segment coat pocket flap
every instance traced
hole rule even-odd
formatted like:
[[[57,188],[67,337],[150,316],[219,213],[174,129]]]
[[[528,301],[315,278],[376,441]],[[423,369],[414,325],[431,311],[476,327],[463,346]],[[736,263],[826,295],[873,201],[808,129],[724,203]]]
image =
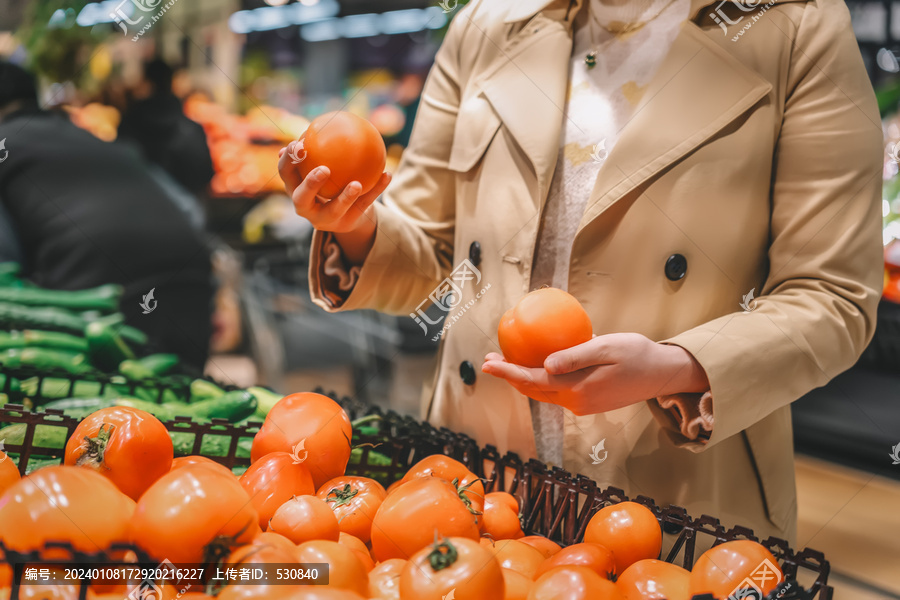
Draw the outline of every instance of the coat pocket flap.
[[[460,107],[455,128],[448,168],[453,171],[464,173],[472,169],[481,159],[490,145],[501,125],[501,120],[487,100],[481,93],[464,101]]]

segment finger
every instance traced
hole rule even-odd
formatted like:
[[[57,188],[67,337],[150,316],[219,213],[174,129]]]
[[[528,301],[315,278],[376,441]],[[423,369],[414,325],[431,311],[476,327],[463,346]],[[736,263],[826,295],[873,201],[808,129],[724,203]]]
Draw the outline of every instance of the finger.
[[[302,216],[309,214],[316,206],[316,196],[330,176],[330,170],[324,166],[320,166],[313,170],[296,188],[293,192],[292,197],[296,212]]]
[[[353,181],[345,187],[337,197],[328,202],[323,212],[327,216],[332,219],[337,219],[343,216],[356,200],[360,197],[362,190],[361,184],[357,181]]]
[[[488,353],[485,357],[485,361],[498,361],[505,362],[505,358],[500,354],[499,353],[491,352],[492,353]]]
[[[571,373],[586,368],[602,364],[607,364],[609,344],[605,341],[604,336],[600,336],[578,345],[552,354],[544,360],[544,367],[547,372],[553,375],[559,375]]]
[[[392,174],[385,172],[376,184],[373,189],[363,195],[360,200],[368,201],[371,197],[372,202],[383,193],[389,185],[392,180]]]
[[[531,387],[545,391],[555,390],[558,386],[551,375],[542,368],[533,369],[520,366],[505,362],[490,360],[483,364],[482,371],[488,374],[505,379],[515,386]]]

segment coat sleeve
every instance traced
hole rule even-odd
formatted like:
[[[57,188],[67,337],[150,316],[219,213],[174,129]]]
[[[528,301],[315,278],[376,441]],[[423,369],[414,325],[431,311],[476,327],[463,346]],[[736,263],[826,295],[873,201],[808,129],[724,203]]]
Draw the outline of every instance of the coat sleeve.
[[[412,313],[450,272],[453,258],[453,239],[455,227],[455,174],[448,169],[461,97],[459,52],[467,30],[471,25],[470,16],[476,9],[476,1],[468,4],[453,20],[426,82],[411,138],[393,182],[383,197],[383,203],[376,203],[377,229],[374,244],[349,294],[343,293],[334,277],[328,277],[323,268],[329,236],[318,231],[313,235],[310,269],[311,294],[315,303],[330,312],[366,308],[392,314]]]
[[[675,443],[697,452],[746,429],[852,366],[873,336],[883,274],[881,216],[882,130],[872,88],[863,66],[846,7],[832,0],[807,4],[797,30],[787,82],[782,130],[775,150],[771,200],[769,268],[766,280],[751,311],[725,315],[664,341],[688,349],[705,370],[710,382],[714,423],[709,441],[688,439],[658,400],[649,401],[651,409]]]

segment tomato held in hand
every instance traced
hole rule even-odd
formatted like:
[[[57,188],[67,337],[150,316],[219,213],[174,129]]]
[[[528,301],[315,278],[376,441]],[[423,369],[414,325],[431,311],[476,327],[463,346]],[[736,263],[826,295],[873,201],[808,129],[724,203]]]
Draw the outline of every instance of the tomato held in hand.
[[[317,489],[330,479],[343,475],[351,453],[352,426],[345,412],[336,402],[324,395],[313,393],[298,393],[284,397],[272,408],[254,439],[251,451],[251,461],[255,462],[270,452],[288,452],[309,468]]]
[[[260,528],[265,529],[273,515],[280,506],[296,495],[312,495],[315,489],[312,477],[306,465],[296,461],[291,454],[284,452],[271,452],[252,464],[239,479],[241,485],[250,497],[252,503],[258,514]]]
[[[140,498],[130,525],[131,540],[153,556],[166,558],[176,564],[205,563],[210,559],[224,556],[234,548],[251,542],[259,533],[258,516],[250,501],[249,497],[235,477],[202,465],[189,465],[170,472],[159,479]]]
[[[586,567],[592,570],[605,579],[613,580],[616,573],[616,564],[614,554],[608,549],[600,544],[585,542],[566,547],[550,557],[544,560],[538,569],[535,578],[539,577],[544,573],[559,566],[569,565]]]
[[[759,543],[748,540],[733,540],[713,547],[700,556],[695,563],[690,576],[690,594],[695,595],[709,593],[721,598],[727,598],[747,578],[751,578],[765,594],[770,593],[784,578],[777,561],[770,551]]]
[[[540,576],[533,585],[528,596],[528,600],[626,600],[614,583],[603,578],[590,569],[580,566],[567,565],[554,568]]]
[[[628,501],[606,507],[597,512],[589,522],[584,535],[584,541],[599,544],[612,551],[615,557],[617,573],[623,573],[626,568],[638,560],[658,558],[662,547],[662,531],[658,521],[651,510],[640,504]]]
[[[69,542],[77,550],[92,553],[109,548],[112,543],[128,541],[128,524],[136,504],[104,477],[90,470],[64,466],[48,466],[38,470],[14,484],[4,493],[0,513],[0,541],[9,549],[24,552],[41,549],[46,541]]]
[[[353,551],[339,543],[325,540],[316,540],[300,544],[297,549],[297,556],[300,563],[308,564],[315,563],[324,563],[328,565],[328,587],[342,589],[354,592],[362,596],[367,595],[369,585],[367,572]]]
[[[320,196],[329,199],[336,197],[350,182],[357,181],[362,185],[362,195],[373,189],[380,179],[386,165],[386,149],[382,136],[369,121],[348,112],[330,112],[322,115],[313,120],[307,130],[283,157],[285,170],[294,166],[304,180],[314,168],[325,165],[331,172],[329,179],[321,189]]]
[[[592,337],[592,325],[589,317],[577,298],[558,288],[541,288],[526,295],[502,316],[498,329],[499,344],[505,359],[511,363],[530,368],[541,368],[548,355],[590,341]]]
[[[297,544],[315,540],[328,540],[336,543],[339,539],[340,531],[337,519],[332,511],[325,502],[312,495],[304,495],[291,498],[279,507],[275,512],[268,525],[268,531],[279,533]]]
[[[442,600],[452,593],[461,600],[496,600],[504,598],[505,584],[501,567],[492,554],[477,542],[469,539],[453,537],[439,540],[413,555],[400,576],[400,600]]]
[[[626,569],[619,577],[616,583],[626,600],[690,600],[689,586],[690,572],[676,565],[655,559],[644,559],[636,562]]]
[[[124,493],[136,501],[150,485],[170,470],[173,458],[173,444],[166,428],[156,417],[144,411],[128,407],[110,407],[101,409],[87,416],[78,426],[66,444],[65,453],[65,464],[90,468],[108,478]]]
[[[387,496],[375,516],[373,522],[371,543],[373,556],[378,562],[393,558],[408,558],[434,541],[435,535],[443,537],[463,537],[476,541],[480,536],[475,516],[460,498],[458,489],[450,483],[438,477],[416,478],[406,483]]]
[[[364,543],[369,543],[371,536],[372,521],[387,494],[382,485],[375,480],[365,477],[344,476],[330,480],[320,487],[315,496],[325,501],[334,512],[340,524],[340,530],[358,538]]]

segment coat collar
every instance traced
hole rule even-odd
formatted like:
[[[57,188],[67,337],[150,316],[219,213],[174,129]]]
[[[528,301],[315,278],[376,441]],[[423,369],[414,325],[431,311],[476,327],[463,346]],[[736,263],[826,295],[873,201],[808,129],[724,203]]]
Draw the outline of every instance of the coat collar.
[[[562,9],[560,13],[565,17],[567,5],[580,9],[581,5],[588,0],[518,0],[509,11],[505,20],[506,23],[513,23],[528,20],[549,7],[558,7]],[[734,0],[721,0],[717,1],[703,0],[691,0],[690,19],[695,20],[703,9],[727,2],[742,4],[760,5],[769,3],[761,0],[755,0],[738,2]],[[777,4],[798,0],[770,0]]]

